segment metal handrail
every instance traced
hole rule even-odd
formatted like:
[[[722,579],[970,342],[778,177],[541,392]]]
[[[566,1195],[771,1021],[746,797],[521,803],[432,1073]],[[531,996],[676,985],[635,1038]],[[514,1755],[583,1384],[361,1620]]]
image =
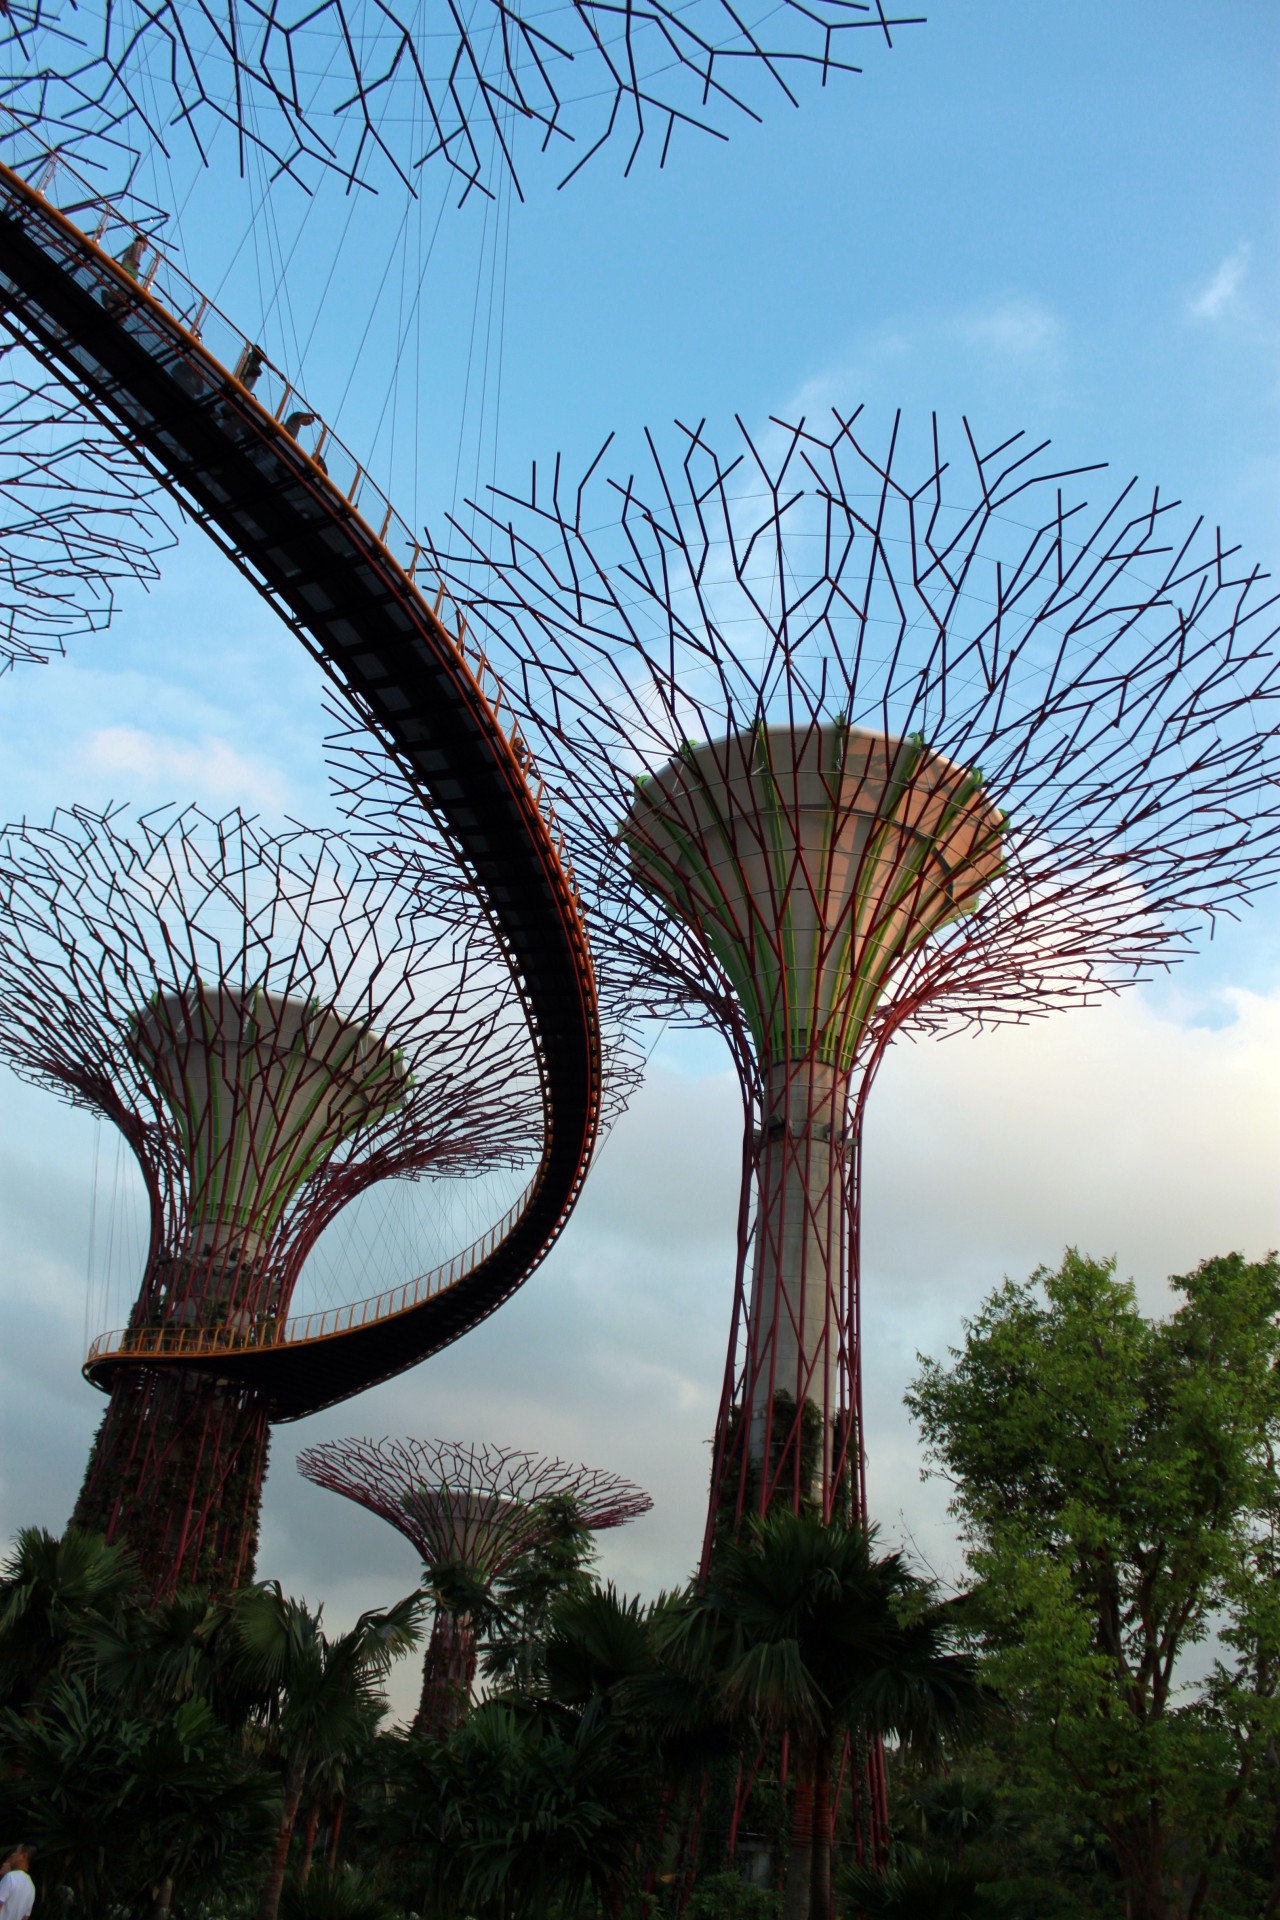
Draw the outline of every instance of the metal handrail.
[[[247,1328],[226,1323],[208,1326],[163,1325],[125,1328],[100,1335],[92,1343],[85,1364],[126,1356],[209,1356],[224,1353],[275,1348],[325,1339],[403,1312],[448,1289],[489,1258],[528,1206],[537,1177],[501,1218],[480,1239],[431,1272],[398,1287],[339,1308],[290,1317],[282,1321],[267,1318]]]

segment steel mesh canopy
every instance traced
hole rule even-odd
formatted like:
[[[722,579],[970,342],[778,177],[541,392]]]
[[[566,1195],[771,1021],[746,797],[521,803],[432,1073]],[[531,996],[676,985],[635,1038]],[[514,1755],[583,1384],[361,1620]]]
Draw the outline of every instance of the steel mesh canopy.
[[[603,978],[630,1008],[711,1019],[726,1029],[748,1073],[755,1050],[731,977],[703,930],[673,919],[636,856],[637,785],[697,753],[728,777],[733,739],[781,727],[802,736],[823,726],[880,736],[888,753],[909,739],[974,776],[1002,818],[1002,869],[956,917],[899,958],[883,985],[860,1052],[875,1057],[892,1030],[983,1025],[1091,1001],[1183,956],[1200,933],[1273,881],[1280,866],[1275,595],[1218,534],[1137,482],[1109,491],[1093,469],[1059,470],[1044,445],[1014,437],[984,451],[966,422],[945,449],[936,418],[912,439],[899,417],[876,444],[855,415],[822,428],[775,422],[759,437],[739,425],[722,453],[702,428],[677,428],[669,450],[650,438],[641,470],[616,467],[609,443],[579,483],[554,466],[533,469],[527,489],[500,493],[436,544],[435,566],[471,612],[554,787],[595,923]]]
[[[17,345],[0,343],[0,674],[19,663],[39,663],[64,650],[67,641],[106,628],[113,614],[118,587],[130,581],[146,583],[158,577],[156,555],[172,539],[147,476],[104,437],[75,398]]]
[[[336,835],[297,828],[275,837],[238,812],[216,819],[193,808],[135,816],[61,811],[50,827],[10,826],[0,840],[0,1054],[18,1074],[114,1121],[142,1169],[151,1209],[151,1249],[135,1322],[214,1320],[245,1326],[284,1313],[304,1258],[322,1230],[356,1194],[384,1178],[468,1173],[537,1156],[542,1118],[538,1078],[516,989],[497,946],[446,863],[432,899],[419,862],[412,889],[384,867],[377,873]]]
[[[488,1444],[384,1438],[380,1441],[355,1438],[318,1444],[298,1456],[298,1470],[313,1483],[351,1499],[380,1516],[410,1540],[429,1571],[456,1566],[489,1583],[516,1559],[530,1550],[556,1521],[548,1503],[570,1504],[581,1526],[595,1532],[622,1525],[650,1510],[653,1502],[646,1493],[616,1474]]]
[[[890,17],[881,0],[797,0],[745,10],[727,0],[620,5],[614,0],[570,0],[551,9],[496,2],[464,14],[450,4],[408,7],[385,0],[252,0],[235,8],[226,0],[126,0],[86,7],[63,0],[13,0],[0,23],[10,59],[0,105],[68,150],[98,151],[104,143],[169,151],[187,137],[205,158],[220,131],[231,134],[243,168],[250,159],[309,183],[328,171],[367,184],[387,172],[412,185],[427,164],[452,168],[462,192],[493,192],[504,175],[519,187],[518,164],[528,152],[545,152],[563,181],[611,141],[623,148],[628,169],[644,145],[665,159],[677,133],[703,131],[722,138],[736,122],[759,119],[774,98],[793,104],[802,74],[823,84],[836,73],[857,72],[867,42],[891,45],[893,29],[918,22]]]
[[[979,1028],[1089,1004],[1174,962],[1280,872],[1280,674],[1274,594],[1217,533],[1137,483],[1115,487],[1018,436],[985,447],[965,423],[946,440],[936,418],[914,431],[898,416],[875,438],[856,414],[820,425],[774,421],[755,435],[738,422],[720,448],[702,425],[651,437],[636,467],[605,446],[580,479],[555,460],[436,539],[432,564],[469,613],[553,790],[592,923],[604,1009],[623,1022],[638,1014],[713,1024],[732,1046],[745,1116],[732,1325],[717,1429],[705,1556],[721,1526],[777,1501],[866,1516],[858,1227],[861,1124],[876,1069],[895,1033]],[[393,825],[387,797],[353,788],[353,805]]]

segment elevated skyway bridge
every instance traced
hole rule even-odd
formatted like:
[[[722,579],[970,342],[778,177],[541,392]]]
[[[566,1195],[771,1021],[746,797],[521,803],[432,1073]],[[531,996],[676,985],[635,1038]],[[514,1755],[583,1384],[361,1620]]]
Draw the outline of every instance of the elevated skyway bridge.
[[[542,1156],[525,1194],[474,1246],[434,1273],[351,1306],[256,1327],[132,1328],[98,1338],[85,1361],[85,1376],[104,1389],[120,1367],[190,1368],[252,1386],[268,1397],[274,1420],[295,1420],[391,1376],[443,1348],[496,1309],[547,1256],[576,1201],[600,1129],[601,1049],[595,982],[582,911],[562,836],[527,747],[503,708],[501,690],[431,581],[418,581],[419,543],[357,460],[261,349],[186,278],[158,245],[54,158],[44,160],[34,184],[0,164],[0,316],[17,338],[72,387],[260,592],[342,691],[353,696],[440,826],[481,896],[522,996],[542,1087],[545,1126]]]

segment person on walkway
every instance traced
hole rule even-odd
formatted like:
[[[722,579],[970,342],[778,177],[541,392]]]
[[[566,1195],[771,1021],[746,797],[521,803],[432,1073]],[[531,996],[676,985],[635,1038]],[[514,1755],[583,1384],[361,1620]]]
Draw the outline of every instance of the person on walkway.
[[[135,232],[134,237],[117,258],[117,262],[135,281],[140,278],[142,260],[147,244],[146,237],[140,232]]]
[[[313,413],[305,411],[294,411],[283,422],[285,432],[296,439],[301,428],[316,422],[317,416]],[[328,471],[327,466],[319,452],[315,451],[309,456],[315,466],[323,473],[327,475]]]
[[[35,1888],[29,1872],[32,1850],[24,1844],[18,1844],[0,1864],[0,1920],[26,1920],[31,1913],[35,1902]]]
[[[246,342],[233,373],[233,377],[248,391],[253,390],[264,368],[265,356],[259,346]]]
[[[142,232],[135,232],[134,237],[116,258],[116,264],[123,269],[133,281],[140,282],[142,259],[148,243]],[[100,296],[103,305],[113,314],[119,314],[132,305],[131,297],[110,285]]]

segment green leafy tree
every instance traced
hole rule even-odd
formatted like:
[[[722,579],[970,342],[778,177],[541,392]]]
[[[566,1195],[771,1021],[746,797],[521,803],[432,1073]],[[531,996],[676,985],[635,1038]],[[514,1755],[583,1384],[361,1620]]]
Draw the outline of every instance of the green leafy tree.
[[[1280,1269],[1275,1261],[1221,1257],[1172,1282],[1177,1305],[1166,1319],[1149,1320],[1113,1266],[1068,1253],[1060,1269],[996,1290],[945,1367],[927,1360],[908,1397],[936,1467],[951,1481],[970,1566],[980,1582],[993,1683],[1048,1730],[1048,1762],[1082,1823],[1106,1834],[1124,1878],[1130,1920],[1201,1913],[1279,1727],[1280,1623],[1274,1547],[1280,1527],[1275,1458],[1280,1437]],[[1180,1661],[1218,1625],[1223,1649],[1211,1685],[1192,1699],[1181,1685]]]
[[[740,1538],[721,1542],[704,1588],[693,1588],[662,1622],[661,1641],[668,1654],[689,1671],[713,1678],[727,1712],[738,1721],[790,1739],[796,1779],[786,1890],[786,1920],[829,1920],[832,1911],[831,1786],[838,1746],[846,1735],[891,1735],[922,1751],[976,1722],[984,1703],[973,1660],[960,1646],[961,1617],[955,1603],[940,1602],[932,1585],[913,1574],[900,1554],[876,1555],[874,1531],[834,1523],[823,1525],[819,1516],[778,1508],[753,1520]]]
[[[780,1896],[768,1889],[750,1883],[737,1871],[729,1869],[700,1877],[690,1896],[685,1912],[686,1920],[780,1920],[782,1904]]]
[[[539,1508],[544,1527],[536,1545],[517,1559],[496,1584],[494,1613],[488,1627],[482,1662],[485,1675],[506,1688],[530,1690],[539,1683],[544,1648],[551,1630],[553,1610],[558,1600],[585,1596],[593,1587],[594,1540],[571,1493],[551,1495]]]
[[[1036,1920],[1082,1920],[1085,1914],[1114,1914],[1123,1895],[1109,1844],[1096,1830],[1083,1831],[1044,1762],[1044,1731],[1012,1710],[1000,1719],[998,1738],[970,1748],[959,1767],[920,1765],[897,1753],[889,1753],[890,1822],[898,1848],[893,1864],[905,1865],[908,1850],[944,1866],[962,1867],[985,1896],[1006,1896],[1015,1916],[1034,1915]]]

